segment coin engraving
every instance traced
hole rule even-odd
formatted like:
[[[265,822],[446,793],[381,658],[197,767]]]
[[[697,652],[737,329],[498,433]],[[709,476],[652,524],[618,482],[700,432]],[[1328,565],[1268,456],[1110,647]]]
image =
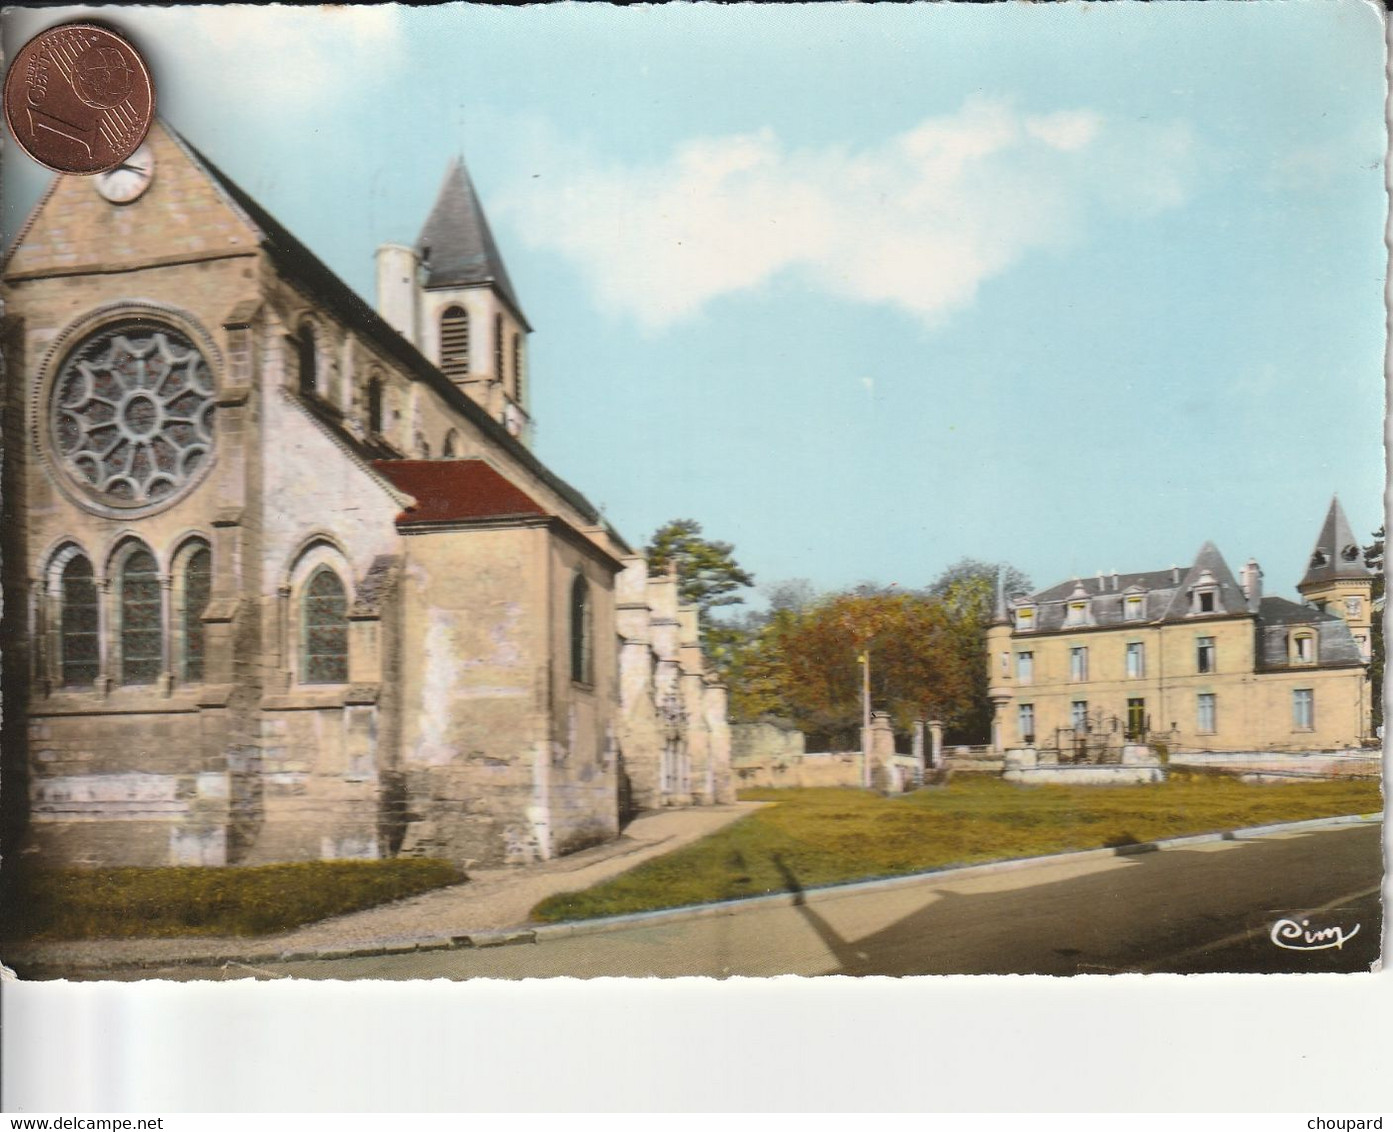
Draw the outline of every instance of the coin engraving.
[[[18,51],[4,82],[5,118],[18,144],[31,158],[58,172],[95,174],[117,167],[142,143],[154,115],[154,93],[148,70],[139,54],[124,39],[104,27],[83,23],[60,25],[38,35]]]

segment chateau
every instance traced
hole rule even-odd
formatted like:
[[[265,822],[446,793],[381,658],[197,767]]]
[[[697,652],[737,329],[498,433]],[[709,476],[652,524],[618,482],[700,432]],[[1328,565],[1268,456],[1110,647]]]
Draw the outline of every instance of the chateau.
[[[1174,749],[1229,751],[1355,748],[1371,738],[1371,691],[1365,670],[1370,656],[1373,580],[1338,500],[1332,502],[1299,588],[1303,603],[1263,594],[1263,571],[1250,559],[1236,579],[1213,542],[1203,545],[1190,567],[1075,579],[1030,595],[1001,596],[987,641],[994,748],[1041,748],[1088,759],[1125,742],[1163,741]]]
[[[625,812],[662,805],[728,801],[732,796],[724,689],[706,670],[693,609],[679,608],[675,576],[648,577],[645,563],[587,500],[532,454],[527,321],[463,163],[453,163],[417,244],[379,249],[375,312],[260,206],[167,126],[158,123],[127,165],[100,177],[56,177],[18,237],[4,268],[4,793],[6,842],[60,863],[204,865],[419,854],[492,864],[541,860],[616,836]]]

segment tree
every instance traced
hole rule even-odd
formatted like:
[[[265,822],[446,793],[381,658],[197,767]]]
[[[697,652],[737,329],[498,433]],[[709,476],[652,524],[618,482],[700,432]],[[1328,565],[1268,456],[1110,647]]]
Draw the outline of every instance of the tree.
[[[943,600],[953,613],[955,630],[952,643],[964,665],[975,657],[975,667],[971,668],[970,706],[962,712],[955,726],[950,724],[949,741],[982,742],[990,735],[993,708],[989,696],[989,675],[985,656],[986,632],[995,613],[998,590],[1006,597],[1032,591],[1032,583],[1024,573],[1007,563],[990,563],[965,557],[947,568],[929,585],[927,592]]]
[[[713,623],[712,609],[741,603],[745,599],[734,591],[754,585],[754,577],[740,567],[733,557],[733,544],[703,539],[701,525],[692,519],[678,519],[667,523],[656,531],[645,551],[650,574],[659,574],[675,563],[681,603],[698,607],[704,637]]]
[[[1386,581],[1384,569],[1385,541],[1385,527],[1381,526],[1372,536],[1373,541],[1363,548],[1365,565],[1374,573],[1372,592],[1372,619],[1370,637],[1370,655],[1369,676],[1372,693],[1372,721],[1375,728],[1383,726],[1383,690],[1385,663],[1385,643],[1383,623],[1383,608],[1386,591]]]

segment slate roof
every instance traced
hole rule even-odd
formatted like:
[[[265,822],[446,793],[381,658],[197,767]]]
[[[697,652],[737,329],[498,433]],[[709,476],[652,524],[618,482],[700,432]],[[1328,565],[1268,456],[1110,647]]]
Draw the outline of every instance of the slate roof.
[[[490,285],[502,296],[526,327],[530,329],[513,289],[476,191],[462,158],[456,157],[449,167],[434,206],[418,238],[416,248],[426,269],[426,288]]]
[[[1037,592],[1026,599],[1024,604],[1036,604],[1036,632],[1060,631],[1067,628],[1106,627],[1125,624],[1192,619],[1189,596],[1192,588],[1203,581],[1212,580],[1216,587],[1215,610],[1206,617],[1249,613],[1246,597],[1216,546],[1206,541],[1188,568],[1174,567],[1168,570],[1115,574],[1073,579]],[[1088,622],[1083,626],[1065,626],[1068,603],[1080,595],[1089,598]],[[1143,600],[1143,616],[1127,621],[1125,614],[1127,596],[1139,594]]]
[[[1368,579],[1372,574],[1364,563],[1362,550],[1336,496],[1332,501],[1313,550],[1306,573],[1298,587],[1299,589],[1341,579]]]
[[[428,523],[523,517],[547,516],[548,512],[533,498],[504,477],[485,461],[476,459],[452,460],[377,460],[372,466],[401,491],[413,497],[417,503],[398,515],[398,523]]]
[[[1293,664],[1290,660],[1290,633],[1295,626],[1308,625],[1315,630],[1317,639],[1316,666],[1362,666],[1363,659],[1346,622],[1340,617],[1279,597],[1262,599],[1257,624],[1257,651],[1258,667],[1260,671],[1293,670],[1314,667],[1310,664]]]
[[[486,436],[560,495],[590,524],[602,521],[598,512],[581,493],[559,478],[485,410],[462,392],[286,228],[178,132],[162,120],[161,124],[173,139],[243,213],[259,234],[260,244],[280,272],[300,286],[304,292],[418,380],[428,383],[444,402],[477,425]],[[351,441],[355,450],[363,450],[361,442]],[[337,428],[344,438],[351,440],[346,430]]]
[[[1267,671],[1364,664],[1347,622],[1336,615],[1280,597],[1263,597],[1252,610],[1241,588],[1215,544],[1206,541],[1189,567],[1075,579],[1042,590],[1016,603],[1036,606],[1036,629],[1020,633],[1021,637],[1160,622],[1201,621],[1209,617],[1252,617],[1256,639],[1257,669]],[[1296,626],[1310,626],[1317,635],[1316,663],[1291,664],[1290,658],[1290,632]],[[1190,596],[1193,586],[1211,580],[1217,589],[1213,613],[1192,614]],[[1065,625],[1068,604],[1082,595],[1090,601],[1087,624]],[[1144,591],[1144,614],[1141,619],[1125,620],[1124,611],[1128,592]]]

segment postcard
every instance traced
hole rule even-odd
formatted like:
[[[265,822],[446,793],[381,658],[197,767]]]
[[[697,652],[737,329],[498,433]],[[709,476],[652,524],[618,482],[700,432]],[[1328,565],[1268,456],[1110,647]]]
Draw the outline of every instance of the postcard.
[[[1384,165],[1383,42],[1368,8],[1346,5],[468,7],[10,9],[6,57],[44,29],[88,18],[119,32],[149,61],[156,115],[139,148],[104,173],[55,173],[5,149],[4,961],[25,980],[453,980],[582,977],[1369,973],[1382,943]],[[104,98],[130,75],[96,55],[71,63]]]

